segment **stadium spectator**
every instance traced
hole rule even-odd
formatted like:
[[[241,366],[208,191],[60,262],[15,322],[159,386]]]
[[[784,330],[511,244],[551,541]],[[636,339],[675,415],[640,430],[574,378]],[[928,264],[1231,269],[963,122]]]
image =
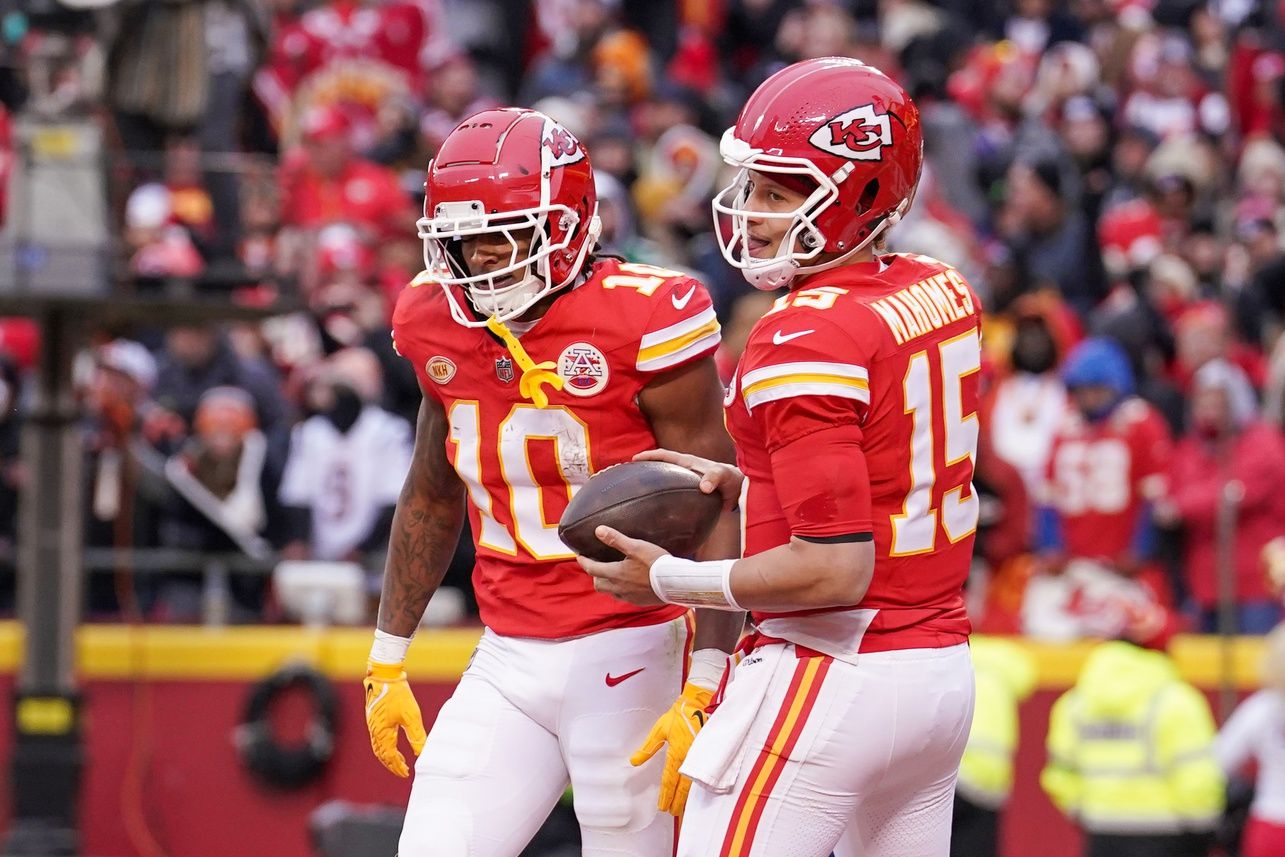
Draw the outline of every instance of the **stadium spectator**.
[[[1012,322],[1011,330],[987,338],[1012,341],[1008,355],[1000,355],[1011,371],[987,389],[982,404],[982,420],[990,449],[1020,472],[1028,495],[1038,497],[1042,491],[1053,441],[1068,412],[1069,402],[1065,385],[1058,371],[1059,364],[1078,336],[1073,318],[1064,303],[1051,292],[1041,292],[1019,298],[1009,315]]]
[[[132,340],[116,339],[99,346],[82,366],[81,390],[86,411],[83,426],[86,484],[85,544],[96,547],[155,546],[156,505],[139,496],[136,490],[140,476],[138,461],[148,446],[139,436],[147,434],[149,421],[155,418],[156,408],[151,397],[157,381],[157,362],[143,345]],[[126,606],[118,602],[118,588],[108,574],[89,574],[86,602],[90,615],[108,615]],[[146,583],[139,588],[147,603],[152,587]]]
[[[353,140],[358,149],[365,150],[377,140],[380,108],[389,103],[410,102],[423,109],[419,98],[430,81],[429,71],[457,51],[446,30],[440,1],[433,0],[326,0],[315,3],[286,5],[294,8],[279,9],[276,29],[267,61],[256,71],[253,87],[284,144],[295,143],[299,132],[296,122],[315,109],[342,105],[351,111]]]
[[[1134,376],[1124,351],[1112,340],[1094,337],[1079,344],[1068,356],[1061,372],[1073,405],[1054,439],[1039,504],[1036,546],[1052,569],[1074,558],[1096,561],[1121,574],[1134,577],[1145,570],[1154,550],[1155,535],[1150,506],[1159,492],[1171,444],[1167,427],[1157,412],[1134,394]]]
[[[247,359],[236,353],[225,333],[213,324],[173,326],[166,334],[164,347],[157,359],[156,380],[153,394],[160,411],[148,415],[151,423],[164,426],[178,426],[178,430],[164,432],[174,439],[175,434],[182,435],[192,423],[200,400],[204,393],[216,387],[236,387],[245,390],[253,399],[258,426],[269,438],[270,456],[289,428],[287,407],[275,369],[261,360]],[[180,419],[177,425],[173,420],[174,415]]]
[[[1007,198],[997,220],[999,229],[1023,263],[1033,288],[1052,288],[1081,313],[1089,312],[1105,291],[1097,258],[1098,252],[1083,213],[1068,194],[1062,168],[1057,161],[1044,160],[1031,164],[1017,162],[1007,172]]]
[[[474,62],[465,55],[454,55],[433,69],[431,75],[432,85],[428,94],[428,104],[419,120],[419,130],[424,148],[429,157],[433,156],[447,135],[465,118],[483,110],[497,106],[495,100],[480,90],[477,71]]]
[[[405,239],[414,222],[411,203],[393,172],[357,155],[353,145],[350,121],[340,107],[328,106],[311,109],[302,118],[302,149],[286,153],[282,174],[282,226],[314,231],[333,223],[349,223],[359,230],[364,240],[372,246],[381,238]]]
[[[1233,503],[1236,529],[1233,568],[1226,570],[1233,576],[1237,633],[1265,634],[1281,620],[1280,605],[1266,588],[1260,560],[1264,545],[1285,534],[1285,497],[1279,489],[1285,482],[1285,440],[1279,428],[1260,420],[1253,390],[1243,372],[1225,360],[1215,358],[1195,372],[1191,403],[1191,426],[1168,461],[1165,493],[1155,502],[1155,519],[1166,526],[1181,526],[1185,538],[1183,559],[1188,585],[1198,613],[1198,629],[1207,632],[1218,631],[1220,530],[1219,523],[1224,503]]]
[[[162,544],[211,551],[239,549],[256,558],[266,557],[266,546],[257,540],[268,524],[265,499],[266,441],[257,426],[253,400],[245,391],[234,387],[216,387],[203,394],[197,407],[191,435],[167,465],[166,478],[190,508],[172,507],[162,517],[160,528]]]
[[[254,401],[246,391],[235,387],[215,387],[203,393],[197,406],[190,435],[176,453],[164,463],[164,477],[171,496],[159,512],[158,535],[161,546],[201,552],[220,553],[239,552],[256,560],[268,560],[269,499],[281,475],[268,467],[267,440],[257,426]],[[204,582],[199,574],[167,574],[159,583],[157,611],[168,621],[197,621],[200,617],[200,600]],[[262,612],[263,577],[234,578],[231,590],[240,618],[257,618]]]
[[[205,269],[205,263],[189,234],[182,226],[173,222],[172,202],[169,190],[160,184],[150,183],[141,186],[130,196],[127,209],[127,228],[126,241],[134,251],[128,266],[139,285],[151,281],[165,281],[172,278],[187,279],[198,277]]]
[[[392,515],[409,463],[412,430],[407,422],[380,407],[382,375],[377,358],[366,349],[349,347],[329,357],[306,391],[306,405],[313,415],[294,427],[278,500],[286,507],[288,533],[284,553],[294,558],[359,560],[388,541]]]
[[[1171,626],[1158,604],[1122,604],[1117,631],[1091,651],[1072,689],[1059,697],[1052,710],[1047,739],[1048,761],[1040,777],[1041,785],[1055,805],[1085,832],[1084,857],[1205,857],[1223,805],[1224,779],[1212,754],[1215,726],[1206,697],[1180,677],[1165,650]]]

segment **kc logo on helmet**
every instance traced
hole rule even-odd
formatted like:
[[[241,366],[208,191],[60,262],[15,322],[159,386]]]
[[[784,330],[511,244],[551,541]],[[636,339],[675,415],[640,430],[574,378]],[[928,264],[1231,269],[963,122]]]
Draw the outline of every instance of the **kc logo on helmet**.
[[[584,155],[577,138],[563,126],[551,120],[545,124],[542,146],[547,152],[546,161],[551,166],[563,166],[583,160]]]
[[[808,140],[811,144],[829,153],[856,160],[868,161],[881,160],[883,147],[892,144],[891,117],[885,112],[877,112],[873,104],[866,104],[843,113],[829,120],[818,128]]]

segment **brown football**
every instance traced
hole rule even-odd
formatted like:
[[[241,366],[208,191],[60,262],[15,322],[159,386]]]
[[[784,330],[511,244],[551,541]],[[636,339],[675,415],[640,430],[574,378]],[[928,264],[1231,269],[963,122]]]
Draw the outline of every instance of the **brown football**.
[[[638,461],[619,464],[595,473],[577,492],[562,515],[558,530],[561,540],[576,553],[599,561],[614,561],[624,558],[620,552],[603,544],[594,534],[597,526],[607,525],[629,536],[654,543],[679,556],[690,556],[710,534],[723,507],[719,494],[705,494],[699,489],[700,476],[686,468],[665,462]]]

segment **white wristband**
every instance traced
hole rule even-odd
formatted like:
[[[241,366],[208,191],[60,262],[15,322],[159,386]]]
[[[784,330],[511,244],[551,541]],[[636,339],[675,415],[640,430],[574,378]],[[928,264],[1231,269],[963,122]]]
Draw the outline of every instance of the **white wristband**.
[[[369,658],[372,662],[384,664],[396,664],[404,662],[413,637],[401,637],[375,629],[374,638]]]
[[[729,654],[713,647],[694,651],[690,658],[687,682],[710,691],[716,690],[728,665]]]
[[[650,581],[654,592],[662,600],[669,603],[698,608],[738,611],[744,609],[737,604],[731,594],[730,575],[735,560],[731,559],[698,562],[666,554],[652,563],[650,570]]]

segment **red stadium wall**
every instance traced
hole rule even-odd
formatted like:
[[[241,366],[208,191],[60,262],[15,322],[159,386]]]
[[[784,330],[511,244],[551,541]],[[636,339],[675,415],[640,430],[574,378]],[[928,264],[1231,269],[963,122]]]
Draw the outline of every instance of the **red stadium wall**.
[[[386,773],[371,754],[363,720],[360,669],[364,662],[367,633],[345,631],[321,637],[287,629],[230,631],[218,634],[200,631],[157,631],[133,652],[120,646],[120,629],[88,633],[96,638],[80,642],[85,673],[87,761],[82,804],[83,853],[97,857],[263,855],[269,857],[314,857],[306,828],[310,812],[329,799],[358,802],[404,804],[410,784]],[[323,778],[309,787],[293,792],[273,792],[254,781],[237,760],[233,736],[255,677],[266,674],[292,652],[312,659],[335,683],[340,703],[336,754]],[[1026,857],[1035,845],[1046,857],[1078,857],[1079,836],[1045,799],[1037,784],[1049,708],[1082,657],[1084,648],[1040,649],[1041,689],[1023,706],[1015,794],[1004,819],[1003,840],[1006,857]],[[412,679],[427,722],[447,697],[477,633],[465,632],[436,641],[431,633],[417,643]],[[0,633],[0,685],[11,691],[16,649],[12,629]],[[12,737],[10,706],[0,707],[0,759],[7,767]],[[1237,657],[1241,684],[1252,672],[1255,649],[1253,643]],[[1207,679],[1207,658],[1185,658],[1184,671]],[[0,797],[0,825],[7,826],[9,807],[7,779]],[[278,713],[290,721],[291,701]],[[118,674],[132,670],[146,680]],[[174,671],[185,669],[193,675],[179,678]],[[158,851],[145,844],[154,835]]]

